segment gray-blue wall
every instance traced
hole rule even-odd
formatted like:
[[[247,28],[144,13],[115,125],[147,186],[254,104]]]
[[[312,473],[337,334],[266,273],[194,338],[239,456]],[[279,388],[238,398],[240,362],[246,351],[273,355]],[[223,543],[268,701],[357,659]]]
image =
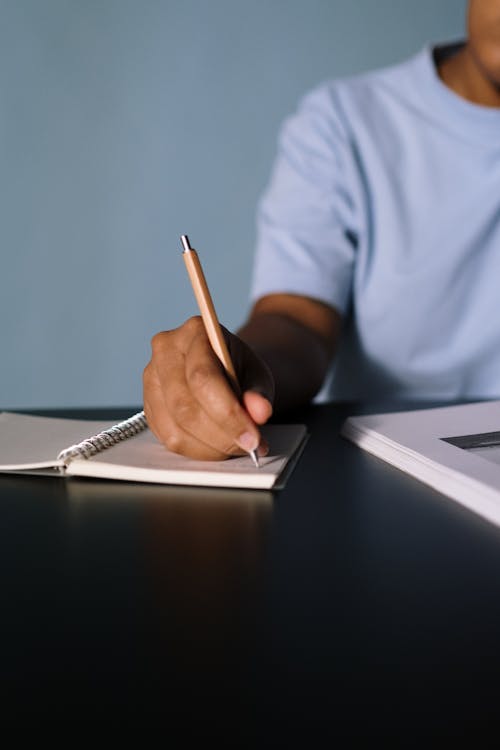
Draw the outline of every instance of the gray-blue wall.
[[[197,311],[180,254],[179,235],[186,232],[200,252],[221,320],[235,328],[245,319],[254,237],[255,207],[269,174],[279,125],[307,89],[328,77],[352,73],[402,60],[430,40],[440,41],[464,35],[464,0],[183,0],[0,0],[0,324],[1,328],[0,405],[5,408],[140,404],[142,370],[149,357],[149,340],[156,331],[175,326]]]

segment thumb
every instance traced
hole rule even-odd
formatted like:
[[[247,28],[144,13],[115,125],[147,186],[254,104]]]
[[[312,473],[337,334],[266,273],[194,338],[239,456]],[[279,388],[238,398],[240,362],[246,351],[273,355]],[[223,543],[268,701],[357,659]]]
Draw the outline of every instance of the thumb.
[[[267,422],[272,415],[273,409],[271,402],[263,395],[255,391],[247,390],[243,395],[243,403],[248,413],[256,424],[263,424]]]

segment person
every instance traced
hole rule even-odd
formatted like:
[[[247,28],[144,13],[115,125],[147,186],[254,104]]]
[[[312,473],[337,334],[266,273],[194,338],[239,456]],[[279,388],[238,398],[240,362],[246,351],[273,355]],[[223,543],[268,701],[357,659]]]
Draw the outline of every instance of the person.
[[[249,318],[236,335],[225,332],[243,392],[242,402],[236,398],[208,342],[201,320],[193,317],[175,330],[158,333],[152,340],[152,357],[144,372],[144,407],[150,427],[168,449],[200,459],[220,459],[256,449],[261,456],[268,450],[259,428],[276,412],[309,402],[319,392],[334,364],[329,390],[322,393],[338,398],[452,398],[499,397],[500,384],[500,0],[468,0],[466,41],[425,49],[403,64],[346,79],[327,82],[305,96],[296,114],[285,122],[270,183],[259,206],[257,247]]]

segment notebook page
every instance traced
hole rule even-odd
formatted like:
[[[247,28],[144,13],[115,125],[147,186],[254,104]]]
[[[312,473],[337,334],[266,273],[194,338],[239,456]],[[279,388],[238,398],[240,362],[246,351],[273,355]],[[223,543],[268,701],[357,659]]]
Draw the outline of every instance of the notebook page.
[[[256,468],[248,455],[223,461],[199,461],[175,454],[169,451],[147,430],[100,453],[87,460],[74,459],[68,467],[67,473],[72,475],[102,477],[135,481],[207,486],[271,488],[306,436],[306,429],[304,425],[268,425],[261,430],[270,444],[270,455],[260,459],[260,468]]]
[[[68,419],[36,416],[6,412],[0,412],[0,471],[21,471],[25,469],[48,468],[57,466],[57,457],[60,451],[97,433],[114,425],[117,421],[74,420]]]

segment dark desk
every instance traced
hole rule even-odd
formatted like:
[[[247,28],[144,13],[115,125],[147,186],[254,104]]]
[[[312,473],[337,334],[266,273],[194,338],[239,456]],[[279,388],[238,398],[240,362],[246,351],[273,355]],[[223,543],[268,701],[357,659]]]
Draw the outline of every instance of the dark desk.
[[[307,421],[312,437],[285,490],[279,494],[192,489],[87,480],[0,476],[1,613],[0,618],[1,721],[60,722],[64,720],[160,724],[170,736],[174,726],[186,734],[198,730],[205,737],[220,729],[235,747],[268,745],[275,741],[321,734],[330,738],[400,734],[408,739],[470,733],[477,736],[498,722],[500,659],[500,531],[468,511],[338,437],[339,424],[352,408],[327,406],[292,415],[290,421]],[[131,411],[84,412],[88,417],[119,418]]]

